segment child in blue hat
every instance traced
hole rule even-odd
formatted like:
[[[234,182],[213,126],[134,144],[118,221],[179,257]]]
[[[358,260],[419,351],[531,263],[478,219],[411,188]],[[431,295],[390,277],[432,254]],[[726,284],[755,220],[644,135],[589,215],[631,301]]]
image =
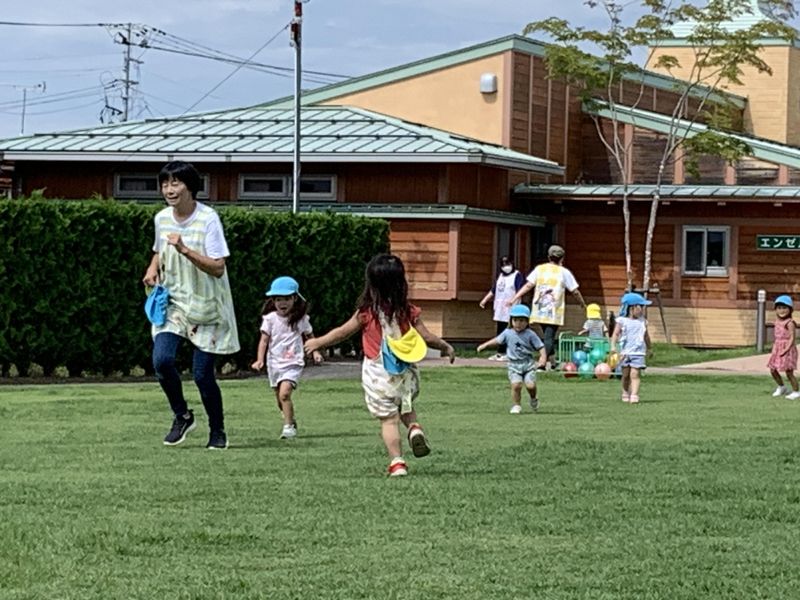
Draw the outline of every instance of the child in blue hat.
[[[521,391],[524,384],[529,394],[529,402],[533,411],[537,411],[539,406],[536,383],[536,368],[545,366],[547,359],[546,349],[541,339],[530,328],[529,322],[531,314],[530,310],[526,305],[518,304],[511,307],[509,314],[509,327],[496,337],[486,341],[477,347],[478,353],[487,348],[498,346],[502,344],[507,346],[507,370],[512,392],[512,406],[510,410],[510,414],[521,414]],[[539,354],[538,362],[534,362],[534,354],[537,350]]]
[[[781,377],[781,372],[785,373],[792,390],[786,397],[792,400],[800,398],[800,393],[794,372],[797,368],[798,356],[795,339],[796,325],[792,318],[793,310],[793,302],[791,297],[787,295],[779,295],[774,302],[776,317],[774,324],[774,341],[770,357],[767,366],[773,379],[777,385],[772,397],[779,397],[787,394],[788,390]]]
[[[618,362],[622,371],[622,401],[628,403],[639,404],[640,371],[646,367],[645,360],[651,346],[651,343],[644,314],[644,307],[652,303],[640,294],[631,292],[623,295],[621,299],[621,307],[610,342],[612,351],[616,353],[617,341],[620,345]]]
[[[274,279],[266,293],[267,298],[262,309],[261,337],[259,342],[256,361],[250,366],[257,371],[262,371],[266,363],[270,386],[274,391],[278,406],[283,416],[283,426],[280,439],[294,439],[297,435],[297,427],[292,399],[292,393],[296,388],[304,367],[303,343],[314,335],[307,312],[308,306],[306,300],[299,292],[299,283],[291,277],[284,276]],[[322,363],[322,355],[315,351],[312,355],[315,364]]]

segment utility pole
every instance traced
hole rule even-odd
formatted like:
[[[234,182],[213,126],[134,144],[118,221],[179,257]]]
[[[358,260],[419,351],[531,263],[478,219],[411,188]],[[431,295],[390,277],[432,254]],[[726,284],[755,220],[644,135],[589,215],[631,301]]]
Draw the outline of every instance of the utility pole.
[[[116,33],[120,38],[119,42],[125,46],[124,55],[124,63],[123,67],[124,73],[124,78],[122,81],[124,88],[122,99],[123,100],[122,121],[126,122],[129,118],[132,111],[132,86],[136,85],[140,82],[131,79],[131,63],[143,64],[141,60],[136,59],[131,56],[133,42],[132,38],[134,34],[141,35],[140,31],[134,32],[132,23],[128,23],[125,32],[120,32]]]
[[[295,49],[295,79],[294,102],[294,141],[293,164],[293,196],[292,213],[296,214],[299,210],[299,202],[301,167],[300,161],[301,125],[301,57],[302,25],[302,0],[294,0],[294,17],[291,22],[291,44]]]
[[[27,92],[39,90],[43,93],[46,89],[46,82],[43,81],[42,83],[33,85],[23,85],[7,83],[0,83],[0,85],[14,88],[16,90],[22,90],[22,95],[21,120],[20,135],[24,134],[27,99]]]

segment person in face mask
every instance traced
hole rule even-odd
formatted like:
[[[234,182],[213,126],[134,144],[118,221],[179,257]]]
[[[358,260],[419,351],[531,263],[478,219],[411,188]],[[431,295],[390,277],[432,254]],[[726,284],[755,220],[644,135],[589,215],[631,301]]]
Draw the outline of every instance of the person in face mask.
[[[509,312],[510,308],[507,303],[525,283],[523,274],[515,269],[513,263],[508,256],[503,256],[500,261],[500,272],[491,289],[479,303],[480,309],[485,309],[488,302],[494,299],[493,306],[493,318],[496,324],[496,333],[499,337],[509,325]],[[506,361],[506,345],[499,345],[496,354],[488,360]]]

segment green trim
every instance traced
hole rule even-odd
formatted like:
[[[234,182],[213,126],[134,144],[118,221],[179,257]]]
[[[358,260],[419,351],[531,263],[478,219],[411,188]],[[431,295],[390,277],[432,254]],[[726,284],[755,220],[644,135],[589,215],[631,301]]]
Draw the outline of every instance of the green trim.
[[[300,212],[345,214],[375,218],[394,219],[449,220],[466,220],[535,227],[544,227],[546,219],[540,216],[477,208],[462,204],[407,204],[343,204],[333,203],[317,204],[300,202]],[[291,211],[291,202],[287,201],[280,204],[274,203],[232,202],[203,202],[217,206],[244,206],[259,210],[281,213]]]
[[[722,199],[730,199],[747,201],[792,199],[800,197],[800,187],[792,186],[749,186],[692,184],[674,185],[661,185],[660,198],[678,199],[677,198],[705,199],[716,202]],[[537,185],[519,184],[513,189],[513,194],[519,196],[569,196],[577,198],[598,197],[596,198],[622,197],[624,190],[622,185],[609,184],[591,185],[565,185],[551,184]],[[628,198],[650,200],[656,190],[656,185],[633,184],[628,187]]]
[[[800,41],[788,42],[784,39],[778,38],[763,38],[755,41],[756,44],[760,46],[780,46],[800,48]],[[660,42],[653,47],[658,48],[683,47],[698,47],[697,44],[682,38],[674,38],[658,41]]]
[[[465,48],[380,71],[304,92],[301,101],[304,105],[315,104],[357,92],[406,79],[507,51],[516,51],[534,56],[544,57],[546,52],[546,44],[526,37],[514,34]],[[685,82],[679,79],[651,71],[641,70],[642,76],[634,79],[655,88],[672,91]],[[728,92],[718,92],[714,99],[724,99],[735,104],[739,108],[745,108],[747,98]],[[293,96],[286,96],[254,107],[292,108]]]
[[[669,116],[620,105],[616,105],[614,112],[607,108],[599,108],[593,111],[590,107],[584,106],[584,112],[610,119],[615,118],[620,122],[662,133],[669,133],[673,125],[672,120]],[[729,136],[749,145],[753,152],[751,156],[775,163],[800,168],[800,148],[785,145],[752,136],[716,130],[717,134]],[[705,125],[681,119],[676,122],[678,136],[690,138],[702,132],[711,130]]]
[[[317,103],[374,87],[380,86],[464,63],[514,49],[522,49],[516,39],[524,40],[527,44],[529,53],[544,56],[544,46],[515,35],[511,35],[462,49],[449,52],[354,78],[303,93],[301,102],[305,105]],[[258,106],[264,107],[287,108],[292,107],[293,97],[287,96]]]

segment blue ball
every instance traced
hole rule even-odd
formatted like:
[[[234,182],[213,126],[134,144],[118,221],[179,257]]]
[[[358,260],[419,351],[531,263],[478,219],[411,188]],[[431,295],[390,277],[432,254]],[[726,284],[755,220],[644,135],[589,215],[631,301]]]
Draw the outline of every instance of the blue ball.
[[[582,378],[589,379],[594,376],[594,366],[590,362],[586,361],[579,366],[578,369],[579,376]]]
[[[587,353],[582,350],[575,350],[572,355],[572,361],[575,365],[579,366],[586,362],[588,358]]]

